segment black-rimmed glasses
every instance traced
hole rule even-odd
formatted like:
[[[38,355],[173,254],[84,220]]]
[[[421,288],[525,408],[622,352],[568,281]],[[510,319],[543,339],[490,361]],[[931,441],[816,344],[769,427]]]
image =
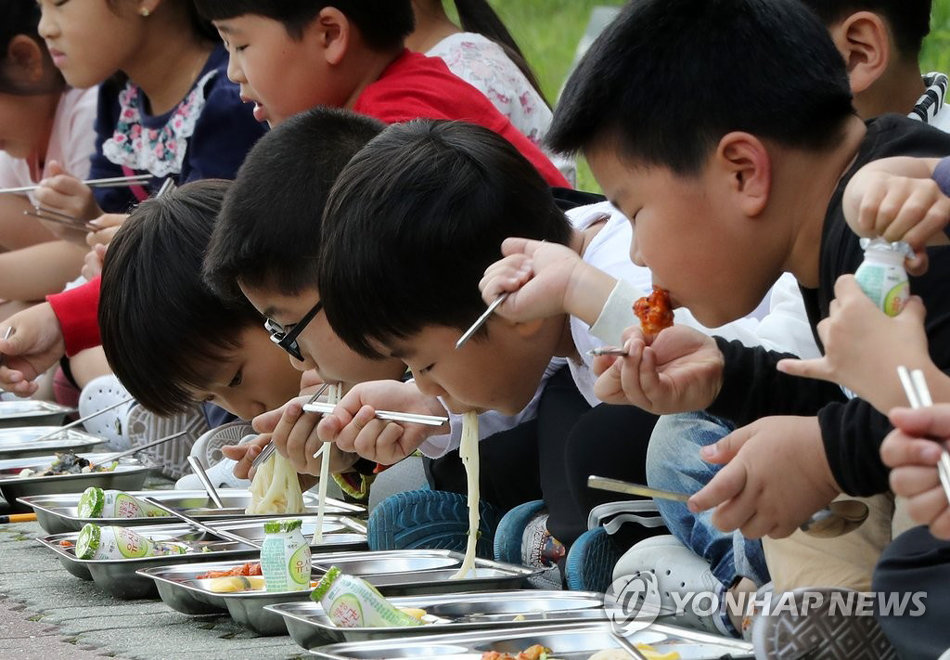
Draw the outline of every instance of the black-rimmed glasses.
[[[275,343],[298,361],[305,360],[300,351],[297,338],[300,334],[318,313],[322,308],[322,301],[318,301],[305,316],[288,331],[284,330],[282,326],[270,319],[266,319],[264,325],[265,329],[269,332],[271,341]]]

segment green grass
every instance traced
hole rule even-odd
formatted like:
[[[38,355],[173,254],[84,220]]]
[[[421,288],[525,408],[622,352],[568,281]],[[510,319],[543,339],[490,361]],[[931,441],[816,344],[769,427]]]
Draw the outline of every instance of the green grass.
[[[624,0],[489,0],[518,42],[535,72],[549,101],[553,103],[568,73],[578,43],[585,30],[592,8],[599,5],[622,6]],[[926,39],[920,59],[922,72],[941,71],[950,74],[950,0],[933,0],[931,35]],[[587,190],[600,190],[586,166],[581,162],[578,174],[578,187]]]

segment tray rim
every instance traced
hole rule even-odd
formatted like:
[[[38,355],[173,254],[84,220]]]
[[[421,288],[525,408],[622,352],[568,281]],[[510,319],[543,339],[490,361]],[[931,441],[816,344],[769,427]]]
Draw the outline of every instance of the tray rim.
[[[6,400],[0,401],[0,420],[5,420],[34,417],[61,413],[67,415],[78,411],[78,409],[53,402],[35,399],[24,399],[22,400],[12,401]],[[14,414],[4,414],[5,404],[12,404],[10,403],[21,405],[33,405],[38,407],[38,410]]]
[[[505,641],[542,634],[552,634],[574,632],[586,634],[606,632],[609,636],[612,630],[610,622],[596,623],[555,625],[520,628],[516,630],[494,629],[486,629],[456,633],[412,636],[412,645],[417,648],[428,646],[442,646],[446,645],[463,646],[468,642],[472,644],[490,641]],[[665,624],[654,623],[642,630],[680,636],[693,643],[712,643],[733,649],[743,657],[754,658],[754,649],[752,643],[743,640],[715,636],[707,633]],[[350,656],[343,655],[348,651],[373,650],[377,647],[381,652],[400,644],[398,637],[385,640],[334,643],[309,650],[311,655],[329,660],[349,660]],[[471,649],[465,653],[480,653]]]

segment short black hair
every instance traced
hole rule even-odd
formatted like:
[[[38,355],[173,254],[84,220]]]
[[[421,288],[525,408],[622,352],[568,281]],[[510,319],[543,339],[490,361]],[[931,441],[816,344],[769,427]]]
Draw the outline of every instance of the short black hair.
[[[21,95],[32,95],[53,93],[62,90],[65,86],[65,82],[49,57],[45,44],[38,33],[38,28],[41,12],[36,0],[5,0],[0,6],[0,94]],[[37,83],[27,82],[12,74],[18,68],[8,60],[10,42],[18,35],[25,35],[36,42],[44,58],[44,67],[54,74]]]
[[[794,148],[824,149],[835,143],[853,111],[849,83],[843,61],[823,24],[798,0],[637,0],[626,5],[612,25],[596,40],[569,79],[556,108],[547,139],[556,152],[574,152],[610,143],[627,160],[663,166],[681,175],[697,174],[722,136],[732,131],[744,131]]]
[[[916,60],[919,55],[923,40],[929,34],[932,4],[932,0],[802,0],[829,28],[853,13],[867,11],[880,15],[887,21],[898,49],[905,58]]]
[[[249,326],[263,324],[260,316],[248,302],[225,304],[201,280],[202,258],[229,182],[212,179],[192,182],[156,198],[143,201],[124,223],[107,250],[103,271],[98,316],[104,352],[117,377],[142,406],[158,414],[169,414],[185,410],[195,403],[191,392],[209,387],[209,368],[237,348],[238,334]]]
[[[290,296],[317,285],[316,260],[320,245],[322,214],[333,183],[351,157],[383,130],[384,124],[373,118],[334,108],[319,107],[294,116],[265,134],[248,153],[225,199],[208,248],[204,270],[206,280],[220,296],[230,299],[244,299],[237,281],[256,287],[273,286]]]
[[[321,298],[333,331],[355,351],[367,357],[383,357],[371,346],[371,339],[386,344],[390,339],[409,337],[430,324],[466,329],[485,308],[477,286],[487,266],[501,258],[500,245],[507,236],[519,236],[567,244],[572,232],[569,223],[555,203],[551,190],[536,170],[507,140],[484,128],[467,123],[417,120],[390,126],[351,160],[332,189],[324,217],[324,235],[318,267]]]
[[[372,49],[387,51],[399,48],[414,28],[414,16],[410,0],[335,0],[330,2],[313,0],[194,0],[199,12],[209,20],[224,20],[247,15],[257,15],[279,21],[292,38],[299,39],[307,25],[326,7],[334,7],[344,14],[359,30],[363,38]]]

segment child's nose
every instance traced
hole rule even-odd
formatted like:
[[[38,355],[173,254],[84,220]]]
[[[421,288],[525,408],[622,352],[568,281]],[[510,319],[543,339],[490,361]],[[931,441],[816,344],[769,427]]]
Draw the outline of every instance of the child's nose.
[[[229,59],[227,69],[227,75],[229,80],[237,84],[245,83],[247,81],[244,77],[243,71],[233,56],[229,56]]]
[[[646,267],[646,265],[642,258],[639,248],[639,244],[635,237],[631,240],[630,253],[630,257],[632,262],[637,266]]]
[[[426,375],[421,374],[417,374],[414,372],[415,383],[420,392],[425,395],[434,397],[445,396],[446,394],[445,390]]]

